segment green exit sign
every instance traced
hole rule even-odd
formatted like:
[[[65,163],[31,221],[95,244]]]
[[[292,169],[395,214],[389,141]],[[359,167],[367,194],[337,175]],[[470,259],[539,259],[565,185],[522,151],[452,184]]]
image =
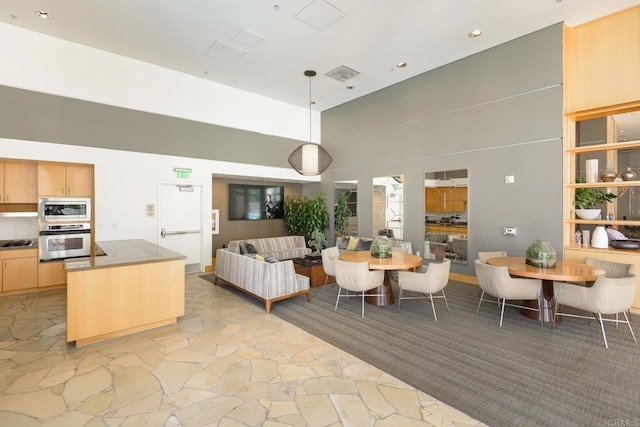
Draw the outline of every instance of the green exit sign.
[[[188,179],[189,177],[189,172],[187,171],[176,171],[176,177],[179,179]]]

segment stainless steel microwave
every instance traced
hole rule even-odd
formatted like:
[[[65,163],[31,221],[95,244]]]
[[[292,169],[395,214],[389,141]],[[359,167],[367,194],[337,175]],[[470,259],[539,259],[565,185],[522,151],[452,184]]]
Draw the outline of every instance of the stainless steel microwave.
[[[80,221],[91,221],[91,198],[39,198],[39,217],[41,222]]]

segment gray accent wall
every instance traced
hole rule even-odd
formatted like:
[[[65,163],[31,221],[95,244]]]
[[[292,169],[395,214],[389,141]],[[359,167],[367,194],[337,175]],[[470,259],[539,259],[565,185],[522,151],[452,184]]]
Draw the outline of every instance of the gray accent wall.
[[[288,168],[287,156],[301,143],[296,140],[178,118],[20,89],[0,85],[0,137],[11,139],[34,141],[136,152],[149,153]]]
[[[562,258],[562,31],[561,23],[436,69],[322,113],[322,143],[335,160],[322,177],[322,191],[331,194],[334,180],[358,180],[358,225],[361,235],[371,235],[372,177],[403,174],[405,203],[404,228],[405,240],[411,240],[414,250],[423,250],[424,232],[424,172],[469,169],[468,233],[469,237],[469,265],[452,265],[453,272],[474,275],[473,261],[479,251],[507,250],[510,255],[522,256],[533,239],[549,240]],[[517,226],[517,237],[508,237],[503,235],[504,226]],[[505,175],[515,175],[515,184],[505,184]]]

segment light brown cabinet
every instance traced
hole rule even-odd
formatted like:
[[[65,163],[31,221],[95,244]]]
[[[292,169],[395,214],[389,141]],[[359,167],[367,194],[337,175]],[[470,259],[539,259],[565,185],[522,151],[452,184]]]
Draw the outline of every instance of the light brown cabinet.
[[[12,291],[33,288],[37,287],[37,280],[38,262],[37,249],[20,249],[12,250],[0,251],[0,261],[2,264],[2,272],[0,282],[2,286],[2,291]]]
[[[39,263],[38,272],[38,287],[44,287],[60,285],[65,285],[67,280],[66,275],[65,261],[52,261],[50,262],[43,262]]]
[[[466,212],[467,208],[467,187],[445,187],[429,188],[425,188],[425,211],[428,212],[447,213]]]
[[[93,195],[93,166],[89,165],[54,163],[42,162],[38,164],[38,195],[43,196],[89,197]]]
[[[26,204],[37,203],[37,164],[34,162],[10,161],[5,161],[1,163],[2,165],[2,186],[0,191],[2,192],[1,203],[15,203]]]

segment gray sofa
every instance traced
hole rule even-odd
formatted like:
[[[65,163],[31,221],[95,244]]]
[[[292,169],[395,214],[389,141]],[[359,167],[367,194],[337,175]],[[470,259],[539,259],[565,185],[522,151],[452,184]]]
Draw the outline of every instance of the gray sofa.
[[[302,258],[311,253],[311,249],[307,247],[304,236],[282,236],[280,237],[258,238],[250,239],[236,240],[228,242],[228,249],[233,252],[243,254],[242,247],[246,247],[247,243],[253,245],[257,252],[266,257],[271,257],[279,260],[283,260],[297,258]]]
[[[289,260],[276,262],[267,262],[250,255],[242,255],[226,249],[218,249],[216,253],[215,278],[214,285],[218,285],[219,278],[231,285],[259,299],[265,303],[266,312],[270,314],[272,302],[281,300],[299,295],[305,294],[310,302],[310,278],[295,273],[293,261]]]

